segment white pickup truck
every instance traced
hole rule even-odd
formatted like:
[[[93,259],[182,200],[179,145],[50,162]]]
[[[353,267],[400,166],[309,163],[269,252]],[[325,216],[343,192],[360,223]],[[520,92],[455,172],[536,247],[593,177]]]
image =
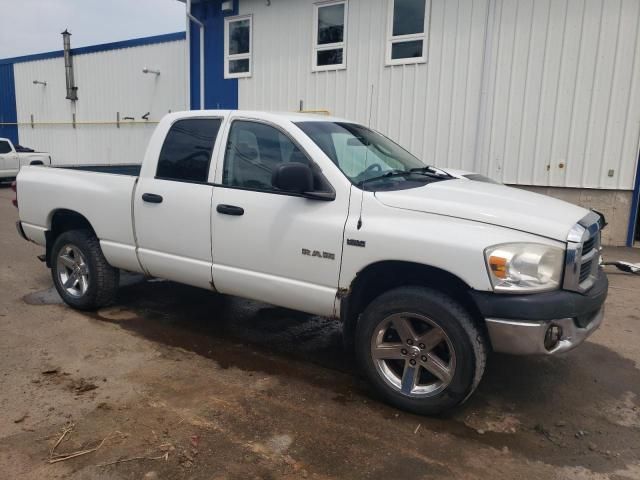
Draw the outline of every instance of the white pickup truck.
[[[55,287],[67,304],[77,309],[94,309],[114,302],[121,269],[341,320],[347,344],[353,345],[361,368],[384,399],[404,409],[430,415],[460,404],[472,394],[482,377],[488,352],[556,355],[576,347],[600,325],[609,283],[600,266],[600,231],[605,223],[600,214],[554,199],[429,166],[382,135],[354,122],[321,116],[234,111],[205,111],[168,114],[160,123],[150,141],[142,166],[110,166],[59,168],[24,167],[17,176],[18,230],[23,237],[44,247]]]
[[[21,167],[28,165],[51,165],[51,157],[48,153],[34,152],[33,150],[24,148],[19,146],[14,146],[10,139],[4,138],[0,138],[0,183],[4,180],[12,179],[16,177]]]

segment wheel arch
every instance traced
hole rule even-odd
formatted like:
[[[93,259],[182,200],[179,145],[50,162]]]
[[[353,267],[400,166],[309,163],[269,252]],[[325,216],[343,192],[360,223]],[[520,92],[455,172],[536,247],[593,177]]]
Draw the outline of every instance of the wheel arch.
[[[56,240],[62,233],[73,230],[88,230],[95,235],[95,230],[87,218],[77,211],[66,209],[56,209],[50,213],[48,223],[47,221],[48,229],[45,233],[46,243],[46,265],[51,269],[51,250]]]
[[[486,325],[478,308],[470,293],[472,289],[467,283],[454,274],[443,269],[424,264],[404,261],[380,261],[367,266],[359,272],[353,280],[346,295],[341,299],[340,312],[346,346],[352,346],[356,326],[360,315],[375,298],[389,290],[404,286],[422,286],[443,292],[459,302],[471,315],[477,325],[486,335]]]

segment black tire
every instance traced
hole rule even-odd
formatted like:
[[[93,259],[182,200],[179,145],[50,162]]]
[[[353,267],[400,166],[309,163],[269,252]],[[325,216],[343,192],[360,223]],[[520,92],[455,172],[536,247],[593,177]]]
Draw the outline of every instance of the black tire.
[[[361,316],[356,327],[355,342],[356,357],[362,369],[377,391],[386,401],[404,410],[425,415],[437,415],[463,403],[474,392],[484,373],[487,351],[485,339],[466,309],[444,293],[426,287],[410,286],[397,288],[386,292],[369,304]],[[437,347],[446,353],[451,346],[454,351],[453,357],[447,355],[450,376],[447,381],[438,378],[423,366],[428,364],[432,368],[431,357],[422,356],[422,353],[433,353],[437,351],[422,350],[417,345],[400,359],[386,360],[382,362],[373,358],[373,345],[378,345],[382,338],[385,346],[397,348],[401,341],[397,329],[387,327],[395,324],[390,318],[400,319],[409,318],[410,325],[419,328],[422,323],[426,326],[423,334],[439,327],[438,336],[445,334]],[[425,359],[424,363],[418,363],[417,377],[414,386],[408,385],[404,394],[404,372],[414,358],[420,362],[420,358]],[[389,373],[402,377],[400,385],[393,386]],[[414,387],[426,389],[434,388],[433,392],[426,391],[413,393]],[[429,381],[433,382],[434,387],[429,387]],[[429,323],[423,321],[428,316]],[[424,378],[424,386],[419,385]],[[387,332],[382,337],[381,331]]]
[[[114,303],[119,283],[119,270],[108,264],[101,250],[99,241],[93,233],[87,230],[71,230],[63,233],[57,237],[51,251],[51,274],[56,289],[65,303],[78,310],[94,310]],[[72,245],[83,255],[88,272],[88,286],[85,292],[74,295],[69,292],[62,282],[60,273],[63,268],[58,261],[62,249]]]

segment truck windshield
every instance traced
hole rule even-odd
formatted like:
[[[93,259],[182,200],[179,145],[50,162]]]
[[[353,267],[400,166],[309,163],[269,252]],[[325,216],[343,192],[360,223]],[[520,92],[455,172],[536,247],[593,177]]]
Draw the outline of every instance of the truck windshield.
[[[340,169],[355,185],[365,189],[384,189],[407,188],[424,185],[424,183],[451,178],[448,174],[434,167],[430,167],[401,147],[384,136],[363,126],[350,123],[338,122],[308,121],[295,123]]]

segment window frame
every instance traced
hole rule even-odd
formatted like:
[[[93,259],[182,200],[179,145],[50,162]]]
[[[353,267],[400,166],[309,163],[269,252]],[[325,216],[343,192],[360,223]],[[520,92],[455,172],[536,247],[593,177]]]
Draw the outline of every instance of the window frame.
[[[388,0],[387,27],[387,33],[385,53],[385,66],[407,65],[427,63],[428,55],[430,24],[431,0],[425,0],[425,13],[423,33],[393,36],[394,14],[394,8],[396,0]],[[418,57],[395,59],[392,58],[392,48],[394,44],[411,42],[412,41],[423,41],[422,56]]]
[[[312,72],[317,72],[343,70],[347,68],[347,54],[348,18],[348,0],[329,0],[313,3],[312,54]],[[340,42],[318,45],[318,28],[319,10],[322,8],[343,4],[344,6],[343,40]],[[329,65],[318,65],[318,53],[321,51],[331,50],[342,49],[342,63]]]
[[[304,198],[308,197],[304,194],[271,189],[264,189],[230,185],[224,184],[224,173],[227,154],[227,148],[232,128],[235,122],[251,122],[268,126],[273,128],[283,135],[297,147],[306,157],[313,171],[322,177],[324,181],[329,188],[329,193],[336,194],[335,188],[323,173],[321,168],[305,148],[285,129],[279,125],[267,120],[241,116],[231,118],[226,127],[221,145],[222,152],[221,161],[217,170],[214,186],[216,187],[255,192]]]
[[[224,22],[224,78],[226,79],[247,78],[252,76],[253,66],[253,61],[252,57],[253,49],[253,17],[252,13],[247,15],[244,15],[225,17]],[[229,38],[230,24],[236,22],[243,21],[248,19],[249,23],[249,53],[236,54],[230,55],[229,52]],[[236,60],[249,60],[249,72],[233,73],[229,72],[229,66],[230,62]]]
[[[153,178],[157,180],[186,183],[203,184],[209,184],[209,180],[211,175],[211,169],[216,157],[216,148],[224,134],[223,130],[225,123],[225,118],[221,116],[195,116],[191,117],[176,118],[168,127],[165,133],[164,141],[160,149]],[[174,178],[158,175],[158,170],[160,166],[160,156],[166,140],[173,127],[179,122],[185,120],[220,120],[220,125],[216,137],[212,146],[207,169],[207,174],[204,181]]]

